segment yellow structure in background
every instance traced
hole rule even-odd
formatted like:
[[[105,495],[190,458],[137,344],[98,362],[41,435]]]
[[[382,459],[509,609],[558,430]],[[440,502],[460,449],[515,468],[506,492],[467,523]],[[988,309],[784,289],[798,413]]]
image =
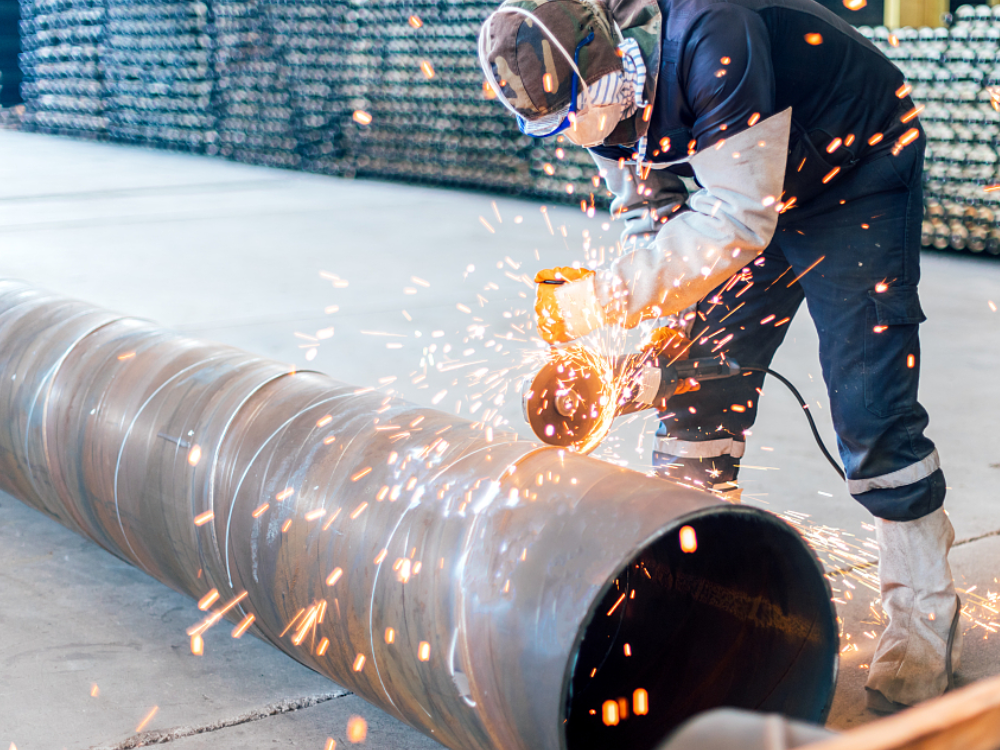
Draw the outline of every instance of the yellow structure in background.
[[[884,23],[888,28],[913,27],[937,27],[942,25],[942,16],[949,11],[949,0],[885,0],[884,13]],[[997,5],[1000,0],[985,0],[991,5]],[[971,0],[970,4],[976,5],[983,3]]]

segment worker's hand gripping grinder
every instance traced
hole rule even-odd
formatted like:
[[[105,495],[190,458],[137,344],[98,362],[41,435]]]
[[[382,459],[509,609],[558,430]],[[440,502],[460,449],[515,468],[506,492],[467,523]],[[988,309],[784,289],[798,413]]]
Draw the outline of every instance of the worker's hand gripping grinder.
[[[733,360],[721,357],[696,359],[685,358],[690,342],[672,329],[663,328],[654,330],[651,340],[636,354],[607,359],[582,346],[552,348],[549,359],[535,375],[526,379],[522,389],[522,406],[525,419],[539,439],[550,445],[569,448],[580,453],[589,453],[604,439],[617,416],[655,408],[663,412],[672,396],[697,389],[702,381],[731,377],[740,373],[740,366]]]

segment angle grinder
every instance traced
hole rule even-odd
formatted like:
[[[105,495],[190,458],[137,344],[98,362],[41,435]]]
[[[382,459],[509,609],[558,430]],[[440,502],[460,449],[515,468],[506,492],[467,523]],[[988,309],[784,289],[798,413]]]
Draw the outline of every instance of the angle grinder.
[[[546,444],[567,448],[586,454],[596,448],[608,433],[616,417],[653,408],[664,410],[680,383],[690,379],[702,381],[733,377],[742,371],[736,361],[724,357],[672,360],[668,357],[645,354],[628,355],[612,358],[602,357],[582,347],[570,347],[553,353],[547,363],[532,377],[526,379],[522,387],[522,405],[524,417],[537,437]]]

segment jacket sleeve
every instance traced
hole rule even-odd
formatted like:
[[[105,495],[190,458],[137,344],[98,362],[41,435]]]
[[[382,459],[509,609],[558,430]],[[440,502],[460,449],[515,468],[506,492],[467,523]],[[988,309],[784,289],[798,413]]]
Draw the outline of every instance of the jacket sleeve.
[[[599,271],[594,281],[598,302],[607,309],[607,319],[633,325],[637,318],[672,314],[695,303],[762,252],[770,242],[776,228],[786,162],[791,118],[790,109],[773,116],[774,82],[768,37],[760,17],[740,7],[737,14],[708,13],[693,29],[685,45],[679,73],[695,117],[693,133],[699,151],[688,160],[701,189],[689,196],[686,205],[660,226],[653,241],[614,261],[610,266]],[[634,204],[635,183],[619,192],[609,179],[608,185],[623,209]],[[608,175],[624,172],[616,163]]]
[[[688,191],[679,177],[666,170],[651,171],[645,179],[639,178],[633,164],[620,163],[591,151],[591,155],[613,196],[611,206],[612,219],[624,221],[621,237],[622,246],[628,250],[646,246],[653,240],[666,220],[675,212],[683,207],[688,196]]]
[[[689,162],[702,188],[689,197],[687,208],[662,225],[653,242],[618,258],[607,267],[598,270],[594,283],[598,301],[607,311],[608,321],[634,325],[639,317],[656,317],[673,314],[695,303],[762,252],[770,242],[776,229],[787,154],[791,117],[790,108],[691,157]]]

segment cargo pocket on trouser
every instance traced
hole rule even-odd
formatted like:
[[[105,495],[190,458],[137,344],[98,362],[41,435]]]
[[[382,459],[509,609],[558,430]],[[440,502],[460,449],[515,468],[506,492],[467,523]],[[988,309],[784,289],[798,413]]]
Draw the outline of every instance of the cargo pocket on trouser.
[[[907,413],[917,402],[920,360],[918,327],[926,318],[921,308],[916,286],[890,287],[883,292],[869,291],[870,304],[867,311],[865,338],[865,403],[868,410],[877,417],[888,417]]]

